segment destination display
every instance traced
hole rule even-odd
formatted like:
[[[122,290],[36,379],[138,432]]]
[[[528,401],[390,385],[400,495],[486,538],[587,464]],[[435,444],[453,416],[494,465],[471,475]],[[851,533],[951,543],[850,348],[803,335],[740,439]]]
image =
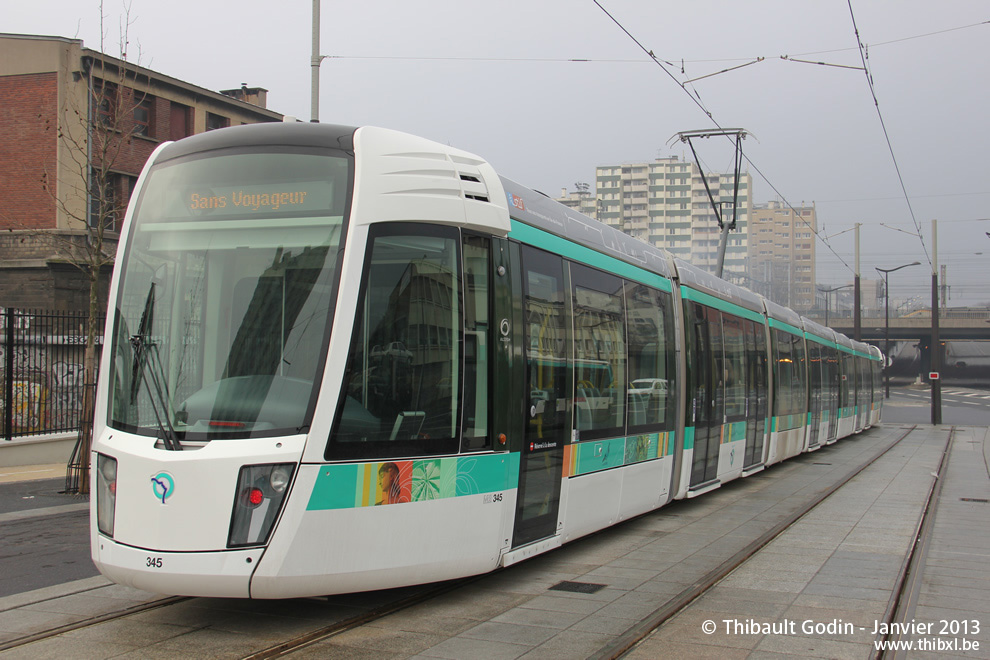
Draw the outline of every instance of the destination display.
[[[216,216],[235,215],[241,217],[247,215],[262,214],[319,213],[328,213],[333,201],[333,188],[325,182],[294,182],[280,186],[265,185],[253,186],[240,186],[228,188],[208,187],[198,187],[185,191],[182,200],[184,211],[181,215],[205,215]]]
[[[322,217],[342,215],[346,204],[349,166],[347,159],[334,156],[288,153],[257,153],[229,155],[168,163],[153,170],[141,198],[142,220],[147,223],[184,221],[191,218],[219,220],[236,219],[259,221],[281,217]]]
[[[221,208],[225,208],[229,205],[255,211],[264,208],[278,211],[280,208],[294,206],[299,207],[303,206],[309,191],[278,192],[278,191],[253,194],[243,190],[236,190],[229,195],[203,195],[194,192],[190,194],[189,203],[189,208],[195,210]]]

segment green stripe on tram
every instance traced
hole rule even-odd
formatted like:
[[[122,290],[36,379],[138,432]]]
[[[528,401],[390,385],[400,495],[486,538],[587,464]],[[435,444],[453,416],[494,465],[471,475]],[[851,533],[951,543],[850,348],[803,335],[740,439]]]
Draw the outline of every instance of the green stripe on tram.
[[[509,237],[541,249],[549,250],[564,257],[667,292],[673,291],[670,280],[660,275],[633,265],[540,229],[512,219]]]
[[[765,322],[764,317],[761,313],[740,306],[707,293],[692,288],[688,285],[682,285],[681,290],[681,297],[683,299],[695,302],[751,320],[761,324]]]
[[[779,329],[804,338],[804,331],[790,324],[780,320],[770,317],[769,322],[770,327],[774,329]]]
[[[832,340],[824,338],[820,336],[809,331],[805,331],[804,336],[809,340],[829,348],[836,348],[836,342]]]

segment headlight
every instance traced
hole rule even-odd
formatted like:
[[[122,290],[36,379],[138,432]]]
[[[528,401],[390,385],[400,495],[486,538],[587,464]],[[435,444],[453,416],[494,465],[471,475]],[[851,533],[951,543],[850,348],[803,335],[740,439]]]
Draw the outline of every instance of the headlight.
[[[235,495],[227,546],[231,548],[266,544],[281,508],[294,472],[295,464],[268,464],[242,467],[239,474]]]
[[[114,531],[115,499],[116,493],[117,460],[103,454],[97,454],[96,487],[98,528],[100,532],[112,538]]]
[[[292,465],[276,465],[271,471],[269,479],[269,483],[273,491],[277,493],[282,493],[286,490],[292,475]]]

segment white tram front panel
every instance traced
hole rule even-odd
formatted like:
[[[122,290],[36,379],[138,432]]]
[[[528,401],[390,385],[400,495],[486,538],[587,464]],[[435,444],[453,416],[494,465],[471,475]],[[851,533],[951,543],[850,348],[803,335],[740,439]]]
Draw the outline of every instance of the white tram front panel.
[[[353,159],[325,144],[328,127],[278,126],[228,131],[159,148],[139,183],[121,242],[127,249],[110,294],[116,305],[104,352],[99,407],[107,413],[97,419],[92,478],[96,512],[92,524],[92,553],[97,566],[115,581],[162,593],[267,597],[313,595],[431,581],[489,570],[497,564],[511,525],[518,466],[506,451],[423,460],[327,463],[324,454],[341,391],[341,373],[348,356],[369,226],[374,222],[418,221],[505,234],[508,224],[505,195],[492,168],[474,156],[418,138],[379,129],[360,129],[354,134]],[[422,490],[381,507],[382,469],[399,471]],[[405,348],[392,341],[380,353],[402,357]],[[340,259],[345,229],[353,243]],[[350,479],[350,493],[341,494],[341,479]]]

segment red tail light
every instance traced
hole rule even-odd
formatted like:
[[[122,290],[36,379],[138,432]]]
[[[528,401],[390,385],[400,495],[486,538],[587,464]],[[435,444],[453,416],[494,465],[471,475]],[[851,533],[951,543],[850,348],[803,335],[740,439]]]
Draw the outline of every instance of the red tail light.
[[[248,493],[247,498],[248,503],[253,506],[257,506],[261,504],[264,500],[264,494],[262,490],[258,488],[251,488]]]

